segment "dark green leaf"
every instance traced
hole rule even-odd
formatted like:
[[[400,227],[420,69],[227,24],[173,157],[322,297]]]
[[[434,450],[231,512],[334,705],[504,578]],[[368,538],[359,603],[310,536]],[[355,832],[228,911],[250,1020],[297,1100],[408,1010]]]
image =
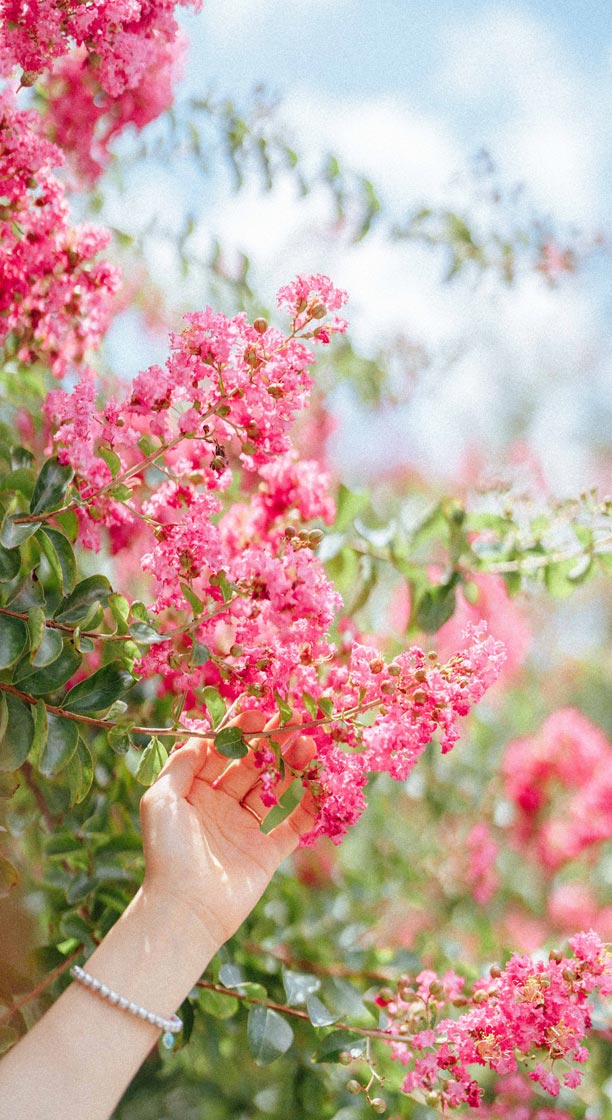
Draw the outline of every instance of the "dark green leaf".
[[[250,1052],[258,1065],[267,1065],[274,1061],[289,1049],[293,1040],[293,1031],[288,1022],[272,1009],[258,1005],[250,1008],[247,1024],[247,1038]]]
[[[331,1032],[321,1041],[313,1055],[313,1060],[318,1063],[327,1062],[338,1062],[341,1053],[349,1053],[353,1058],[357,1058],[364,1052],[366,1045],[366,1039],[345,1030],[337,1030]]]
[[[62,635],[60,630],[50,626],[46,626],[39,646],[30,657],[31,664],[35,668],[42,668],[54,662],[60,655],[63,649],[63,642]],[[37,608],[29,608],[32,610]]]
[[[130,625],[129,630],[134,640],[138,643],[144,645],[150,645],[159,643],[168,640],[151,626],[147,623],[141,622],[135,622]]]
[[[78,736],[78,726],[76,722],[49,712],[47,713],[48,725],[47,738],[39,759],[38,768],[43,775],[48,778],[53,778],[67,765],[77,748]]]
[[[95,672],[89,677],[73,686],[67,694],[62,705],[66,710],[76,713],[93,715],[105,711],[122,695],[129,689],[134,682],[131,674],[127,672],[119,661],[113,661]]]
[[[143,751],[138,767],[135,774],[136,779],[143,785],[148,786],[152,785],[163,766],[168,758],[168,753],[163,743],[154,735],[148,745]]]
[[[181,583],[181,590],[187,601],[190,605],[196,617],[200,615],[204,608],[204,604],[201,599],[197,596],[187,584]]]
[[[0,898],[4,897],[9,894],[11,890],[15,887],[19,880],[19,874],[16,867],[6,858],[0,855]]]
[[[43,696],[56,690],[66,683],[79,667],[82,659],[81,655],[70,643],[65,643],[61,654],[49,664],[41,668],[37,668],[26,661],[19,664],[14,675],[14,680],[22,690],[36,696]]]
[[[102,575],[93,575],[79,582],[74,589],[62,602],[55,613],[56,620],[64,624],[71,625],[82,623],[89,613],[91,608],[96,604],[105,605],[112,591],[111,585],[106,577]]]
[[[194,1009],[191,999],[186,999],[180,1006],[178,1014],[183,1024],[182,1031],[180,1037],[182,1046],[188,1043],[192,1033],[194,1024]]]
[[[128,620],[130,612],[130,606],[129,602],[124,596],[117,593],[114,593],[109,596],[108,605],[110,609],[117,626],[117,632],[120,634],[125,634],[129,632]]]
[[[25,622],[21,619],[0,613],[0,670],[8,668],[17,662],[28,645],[28,630]]]
[[[39,541],[49,563],[56,575],[63,595],[68,595],[74,590],[77,573],[77,565],[72,546],[67,536],[58,530],[45,525],[42,529]]]
[[[219,724],[226,712],[226,706],[224,701],[217,689],[212,686],[206,686],[201,691],[200,695],[208,711],[211,718],[213,727],[215,727]]]
[[[66,898],[68,903],[72,905],[83,900],[98,884],[98,879],[93,875],[89,875],[86,871],[78,875],[73,880],[66,891]]]
[[[312,720],[316,719],[318,710],[318,706],[317,702],[312,695],[307,692],[303,692],[302,697],[302,701],[307,712]]]
[[[225,728],[214,736],[214,747],[222,756],[232,759],[236,759],[244,757],[248,754],[248,748],[241,729],[235,726]]]
[[[73,833],[65,831],[57,833],[50,837],[45,847],[45,851],[48,856],[64,856],[83,849],[83,843]]]
[[[38,514],[50,511],[59,505],[74,475],[73,469],[68,465],[60,464],[57,457],[47,459],[43,465],[35,486],[30,505],[30,513]]]
[[[14,549],[7,550],[6,548],[0,546],[0,583],[7,583],[14,579],[19,573],[21,558],[19,552]]]
[[[414,620],[418,628],[427,633],[432,633],[438,630],[444,623],[450,619],[454,612],[456,603],[456,596],[454,587],[440,585],[435,587],[430,587],[423,592],[417,600]]]
[[[12,771],[18,769],[26,759],[32,744],[34,732],[34,722],[30,707],[17,698],[10,694],[6,694],[7,719],[4,723],[4,730],[0,743],[0,771]]]
[[[281,724],[287,724],[293,717],[293,713],[292,709],[280,695],[276,690],[274,696],[276,704],[281,720]]]
[[[73,938],[82,944],[92,948],[94,945],[91,935],[91,925],[76,911],[68,911],[63,914],[60,921],[60,930],[64,938]]]
[[[26,516],[22,513],[7,512],[2,523],[0,530],[0,545],[9,550],[15,549],[35,534],[40,528],[40,522],[28,522],[21,524],[16,524],[16,519]]]

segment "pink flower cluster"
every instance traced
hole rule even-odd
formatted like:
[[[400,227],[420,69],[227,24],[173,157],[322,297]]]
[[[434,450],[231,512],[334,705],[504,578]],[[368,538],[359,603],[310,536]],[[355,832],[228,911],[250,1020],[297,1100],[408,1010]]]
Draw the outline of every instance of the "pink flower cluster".
[[[108,244],[109,234],[90,225],[70,226],[63,186],[51,170],[63,161],[59,149],[36,133],[37,113],[18,111],[8,90],[0,94],[0,343],[8,357],[16,356],[23,364],[44,360],[58,377],[72,366],[82,362],[89,350],[97,346],[110,321],[113,296],[119,285],[118,270],[94,257]]]
[[[109,529],[114,540],[138,548],[141,568],[153,578],[154,597],[150,607],[165,640],[151,644],[138,666],[144,678],[159,677],[162,691],[183,695],[182,722],[187,729],[206,730],[212,726],[202,713],[206,687],[214,687],[229,705],[256,705],[269,716],[290,709],[293,721],[311,728],[318,756],[303,777],[318,798],[319,814],[306,844],[325,834],[337,843],[366,806],[363,791],[371,771],[386,771],[401,780],[407,776],[434,734],[439,733],[446,752],[458,739],[458,722],[495,679],[504,661],[502,646],[485,634],[485,625],[469,628],[466,647],[444,664],[419,649],[408,650],[388,666],[377,651],[354,642],[338,653],[328,635],[341,601],[315,552],[324,531],[306,527],[314,519],[330,524],[335,513],[327,474],[315,463],[298,459],[289,436],[296,415],[307,403],[313,354],[307,343],[326,344],[346,323],[331,315],[347,298],[325,276],[303,276],[280,292],[278,302],[290,312],[290,328],[286,335],[259,318],[251,325],[242,314],[230,319],[209,309],[187,316],[187,329],[172,338],[172,352],[164,368],[153,367],[138,375],[122,398],[110,398],[102,409],[95,408],[95,384],[87,373],[71,394],[58,390],[48,396],[47,409],[59,457],[72,465],[83,505],[79,510],[82,543],[96,545],[101,527]],[[260,742],[256,754],[267,802],[273,804],[279,775],[274,743]],[[162,473],[151,479],[151,463]]]
[[[506,748],[503,761],[503,777],[506,794],[515,805],[516,811],[513,833],[515,843],[550,870],[555,870],[596,844],[612,837],[612,746],[604,734],[577,710],[569,708],[556,711],[543,724],[538,734],[511,741]]]
[[[9,75],[17,65],[24,71],[23,81],[29,85],[57,59],[66,54],[76,46],[84,48],[94,66],[101,89],[112,98],[120,97],[125,91],[139,87],[147,74],[152,81],[166,45],[174,42],[177,35],[177,26],[174,14],[178,0],[94,0],[88,4],[76,0],[0,0],[0,74]],[[200,0],[184,0],[197,10],[201,5]]]
[[[483,1091],[473,1074],[474,1067],[486,1067],[502,1075],[514,1074],[518,1067],[518,1059],[535,1061],[527,1076],[555,1097],[562,1083],[554,1069],[556,1062],[584,1064],[589,1055],[582,1042],[591,1024],[589,997],[594,991],[603,996],[612,995],[612,957],[594,932],[576,934],[570,941],[573,958],[553,951],[546,962],[515,954],[504,969],[493,967],[489,977],[476,982],[470,999],[459,993],[461,985],[454,973],[438,979],[433,973],[421,974],[413,986],[407,979],[395,994],[387,990],[376,999],[390,1019],[393,1058],[410,1067],[401,1086],[406,1093],[424,1094],[428,1102],[444,1107],[479,1106]],[[436,1017],[446,1001],[466,1008],[457,1019]],[[581,1074],[574,1064],[562,1076],[564,1086],[575,1089],[581,1082]],[[420,1028],[424,1011],[431,1025]]]
[[[496,1078],[491,1103],[481,1101],[479,1107],[479,1120],[573,1120],[572,1114],[564,1110],[542,1106],[541,1102],[534,1099],[533,1085],[518,1073]]]
[[[131,123],[139,131],[171,106],[173,99],[173,85],[177,77],[185,46],[181,38],[171,41],[153,40],[150,47],[152,58],[143,74],[112,97],[101,84],[97,65],[83,49],[61,58],[39,83],[39,92],[44,96],[43,126],[48,137],[62,148],[77,185],[92,186],[110,160],[109,144]]]

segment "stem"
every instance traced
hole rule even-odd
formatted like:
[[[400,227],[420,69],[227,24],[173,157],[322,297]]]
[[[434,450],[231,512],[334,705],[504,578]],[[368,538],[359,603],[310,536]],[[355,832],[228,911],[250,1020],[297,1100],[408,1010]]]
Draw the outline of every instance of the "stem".
[[[21,767],[26,784],[32,793],[36,801],[39,811],[45,822],[50,833],[54,833],[56,826],[56,821],[50,811],[41,791],[36,783],[34,779],[33,769],[30,763],[26,760]]]
[[[198,981],[196,986],[208,990],[251,1004],[263,1006],[281,1013],[298,1018],[311,1023],[309,1013],[269,1000],[250,996],[214,983],[203,981]],[[376,1028],[366,1028],[340,1021],[334,1024],[334,1030],[345,1030],[371,1038],[393,1039],[395,1037],[387,1031]]]
[[[396,971],[391,969],[367,970],[352,969],[340,964],[325,965],[293,957],[289,952],[281,948],[275,952],[265,949],[265,955],[273,957],[291,968],[317,975],[322,975],[346,978],[356,978],[374,982],[387,983],[396,979]],[[256,954],[264,954],[260,945],[248,941],[244,946],[246,951]]]
[[[82,950],[82,946],[78,946],[63,962],[54,969],[30,992],[12,1004],[3,1015],[0,1015],[0,1026],[5,1024],[19,1011],[48,988],[54,980],[65,972]]]

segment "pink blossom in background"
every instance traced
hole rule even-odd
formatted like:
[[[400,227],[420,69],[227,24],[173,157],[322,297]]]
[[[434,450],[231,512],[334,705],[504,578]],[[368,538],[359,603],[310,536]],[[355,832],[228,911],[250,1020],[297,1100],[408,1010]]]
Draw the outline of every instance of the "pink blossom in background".
[[[612,747],[603,732],[575,709],[559,709],[550,716],[536,735],[511,741],[505,749],[502,767],[503,779],[507,795],[517,808],[512,833],[514,843],[532,854],[548,868],[553,870],[574,859],[591,846],[612,836],[612,780],[610,773]]]
[[[181,37],[173,41],[153,40],[150,46],[151,57],[145,70],[138,80],[113,97],[100,86],[98,69],[84,50],[62,57],[40,83],[39,89],[45,99],[43,125],[46,135],[54,142],[61,145],[76,186],[91,187],[110,161],[109,145],[130,124],[140,130],[171,106],[173,99],[173,84],[178,79],[185,45]]]
[[[493,636],[503,643],[506,650],[506,661],[501,679],[507,683],[514,677],[525,661],[531,641],[531,630],[524,611],[516,600],[509,597],[503,577],[486,573],[474,573],[469,580],[477,590],[477,597],[474,603],[467,601],[461,587],[457,588],[455,613],[436,633],[436,647],[444,658],[451,655],[458,646],[461,634],[468,622],[475,624],[482,620],[486,621]]]
[[[469,859],[467,880],[474,900],[481,906],[487,905],[495,895],[499,884],[499,878],[495,866],[499,848],[492,836],[489,827],[484,821],[475,824],[470,830],[467,837],[467,850]]]
[[[108,245],[109,233],[90,225],[70,226],[64,188],[51,169],[64,161],[60,150],[37,133],[38,114],[17,110],[13,96],[7,89],[0,94],[0,304],[0,344],[23,363],[47,362],[57,377],[84,361],[88,352],[98,347],[111,319],[114,294],[119,286],[119,272],[107,262],[96,260],[98,253]]]

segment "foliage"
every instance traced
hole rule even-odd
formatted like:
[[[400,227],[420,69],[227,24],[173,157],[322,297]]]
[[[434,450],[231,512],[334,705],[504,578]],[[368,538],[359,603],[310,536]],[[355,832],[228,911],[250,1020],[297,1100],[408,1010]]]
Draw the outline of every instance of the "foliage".
[[[216,958],[180,1010],[185,1025],[179,1055],[152,1054],[116,1113],[122,1117],[296,1115],[353,1120],[368,1113],[425,1118],[431,1110],[478,1104],[490,1116],[608,1116],[610,962],[604,941],[611,936],[610,720],[600,664],[563,662],[548,674],[546,618],[555,599],[597,604],[611,567],[610,501],[592,492],[562,503],[537,490],[458,484],[452,495],[419,478],[382,478],[371,492],[355,492],[300,452],[316,346],[328,355],[319,386],[362,374],[373,401],[385,395],[384,362],[355,357],[338,314],[346,297],[322,274],[297,278],[278,293],[283,325],[261,315],[245,269],[234,290],[234,315],[194,311],[171,337],[170,358],[123,385],[88,365],[104,332],[117,272],[93,256],[107,243],[105,234],[69,224],[56,146],[71,97],[83,98],[82,128],[65,136],[72,171],[91,185],[109,159],[109,143],[130,120],[141,128],[170,102],[176,43],[171,4],[151,5],[152,22],[108,27],[101,57],[79,27],[79,7],[48,3],[40,7],[52,30],[45,55],[42,22],[22,41],[18,24],[6,24],[3,59],[22,66],[21,87],[32,85],[54,56],[61,59],[37,85],[36,102],[49,139],[41,139],[35,119],[3,94],[2,225],[39,285],[16,299],[13,272],[5,263],[0,282],[11,325],[4,337],[0,470],[0,893],[25,927],[0,990],[0,1046],[12,1046],[66,982],[69,964],[105,936],[143,877],[137,806],[177,741],[204,734],[228,760],[254,748],[273,822],[287,814],[306,783],[320,808],[313,833],[242,928]],[[191,104],[189,115],[170,114],[135,153],[167,156],[178,144],[197,160],[214,158],[197,121],[214,121],[238,190],[257,162],[268,188],[287,169],[306,191],[325,181],[339,222],[349,213],[351,238],[365,238],[374,223],[449,253],[449,279],[492,268],[513,282],[520,264],[556,281],[580,256],[536,220],[518,220],[508,199],[489,197],[498,222],[479,227],[457,209],[423,210],[391,228],[373,185],[328,155],[309,180],[299,154],[272,128],[274,113],[261,97],[250,121],[230,97]],[[231,716],[256,705],[284,728],[307,727],[316,742],[317,759],[276,804],[275,786],[286,765],[272,731],[247,741]],[[159,99],[139,101],[149,67],[165,66]],[[124,73],[114,69],[124,37],[143,46]],[[49,254],[34,250],[43,196]],[[188,226],[178,248],[191,269]],[[125,235],[124,252],[136,263],[138,247]],[[92,282],[99,295],[83,306],[83,288]],[[39,945],[32,963],[20,950],[31,941]]]

